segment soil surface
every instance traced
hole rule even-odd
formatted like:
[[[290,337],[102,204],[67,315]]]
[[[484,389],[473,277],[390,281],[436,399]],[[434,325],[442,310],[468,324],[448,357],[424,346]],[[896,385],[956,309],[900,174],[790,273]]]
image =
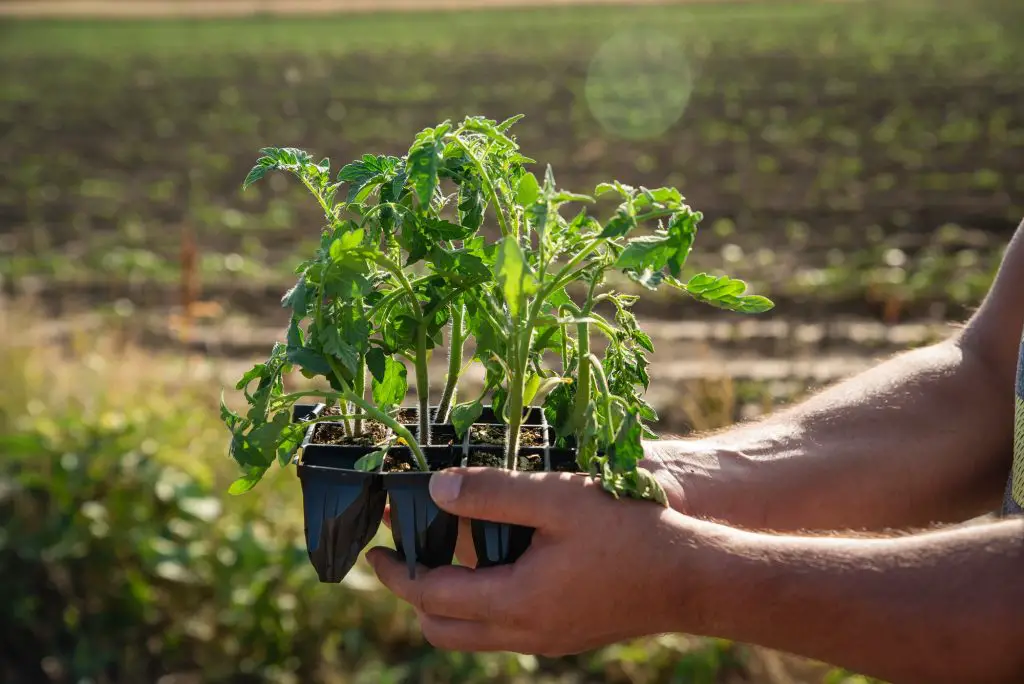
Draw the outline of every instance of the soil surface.
[[[382,471],[386,473],[391,473],[410,472],[418,470],[411,451],[407,449],[393,450],[388,452],[383,461]]]
[[[319,423],[314,433],[312,444],[323,444],[353,446],[374,446],[382,443],[389,437],[389,431],[385,425],[373,420],[363,420],[363,434],[357,437],[347,434],[344,423]],[[340,407],[330,407],[323,412],[325,416],[340,415]]]
[[[470,444],[504,446],[507,426],[499,424],[486,424],[484,425],[473,425],[470,429]],[[520,446],[543,447],[545,443],[544,429],[540,427],[520,427]]]
[[[504,456],[500,454],[482,451],[475,451],[471,450],[468,456],[467,464],[472,467],[484,467],[505,468]],[[540,472],[544,470],[544,464],[542,456],[537,454],[529,454],[525,455],[520,455],[518,459],[518,470],[525,472]]]

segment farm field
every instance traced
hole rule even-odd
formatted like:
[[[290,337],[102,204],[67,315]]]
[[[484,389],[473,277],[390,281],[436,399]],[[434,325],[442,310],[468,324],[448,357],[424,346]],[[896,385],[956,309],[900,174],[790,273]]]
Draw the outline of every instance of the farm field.
[[[608,178],[648,187],[675,185],[704,216],[687,272],[726,270],[777,302],[774,312],[751,319],[702,308],[670,295],[644,299],[637,312],[654,341],[652,399],[666,433],[711,429],[770,410],[902,350],[944,338],[981,301],[1011,233],[1024,216],[1024,6],[1012,0],[894,0],[890,2],[793,2],[525,8],[193,19],[0,19],[0,146],[8,162],[0,166],[0,359],[23,388],[0,406],[0,445],[27,458],[41,439],[56,465],[65,453],[83,453],[106,467],[138,449],[150,429],[171,443],[160,462],[195,473],[194,490],[221,499],[230,464],[197,466],[225,441],[214,416],[218,394],[280,337],[289,315],[279,304],[297,259],[319,240],[321,212],[300,186],[274,175],[243,192],[240,183],[265,145],[301,147],[339,167],[366,152],[402,154],[417,130],[474,113],[500,120],[522,112],[516,133],[525,154],[556,169],[559,185],[584,193]],[[341,599],[309,585],[304,549],[288,547],[297,520],[229,502],[220,540],[237,521],[267,525],[277,537],[253,557],[282,559],[296,610],[261,604],[261,619],[286,622],[312,610],[320,621],[266,637],[254,622],[245,635],[273,666],[245,681],[408,682],[541,681],[559,682],[860,682],[778,654],[686,638],[647,641],[559,662],[436,655],[419,641],[410,617],[364,586],[345,587]],[[210,640],[246,620],[225,607],[201,628],[181,627],[182,651],[161,661],[190,668],[214,667],[218,655]],[[231,568],[212,563],[189,601],[229,606]],[[324,671],[289,661],[283,642],[302,637]],[[160,579],[150,605],[170,607],[176,599]],[[282,506],[295,505],[290,483],[279,485]],[[167,555],[140,560],[143,577]],[[436,357],[431,378],[443,378],[445,360]],[[130,528],[131,510],[109,513]],[[91,539],[96,554],[115,553]],[[108,672],[95,682],[122,682]],[[342,633],[332,642],[316,630]],[[146,393],[164,387],[160,402]]]

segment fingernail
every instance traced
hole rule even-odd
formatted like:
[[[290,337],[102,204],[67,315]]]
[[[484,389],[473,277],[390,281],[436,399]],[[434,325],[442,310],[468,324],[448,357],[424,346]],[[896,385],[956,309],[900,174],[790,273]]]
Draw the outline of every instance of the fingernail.
[[[462,481],[462,474],[439,472],[431,476],[429,484],[429,491],[432,498],[436,502],[440,504],[454,502],[458,497],[460,492]]]

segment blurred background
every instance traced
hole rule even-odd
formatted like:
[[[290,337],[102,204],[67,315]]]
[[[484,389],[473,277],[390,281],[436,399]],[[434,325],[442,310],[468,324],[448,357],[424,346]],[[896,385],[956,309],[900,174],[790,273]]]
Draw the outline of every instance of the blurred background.
[[[642,640],[566,659],[440,653],[422,641],[412,612],[383,592],[363,563],[340,586],[319,584],[306,556],[295,472],[277,470],[250,496],[229,497],[224,490],[235,474],[216,409],[220,394],[280,336],[288,315],[278,304],[296,264],[319,239],[320,210],[290,178],[274,176],[242,193],[240,184],[264,145],[302,147],[338,166],[367,152],[403,154],[418,131],[448,118],[527,116],[515,128],[525,154],[554,167],[560,186],[587,193],[600,181],[676,186],[705,217],[688,268],[742,277],[778,304],[771,313],[748,319],[662,295],[643,299],[637,309],[656,344],[650,398],[662,416],[658,429],[682,434],[724,426],[785,404],[901,350],[941,339],[980,302],[1024,209],[1024,5],[1017,0],[583,2],[510,0],[70,0],[0,1],[0,679],[13,684],[45,682],[85,684],[587,682],[866,682],[820,664],[752,647],[679,635]]]

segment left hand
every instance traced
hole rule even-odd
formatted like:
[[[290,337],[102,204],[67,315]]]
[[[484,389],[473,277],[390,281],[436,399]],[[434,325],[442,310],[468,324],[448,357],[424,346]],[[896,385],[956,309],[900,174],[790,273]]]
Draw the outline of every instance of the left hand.
[[[698,633],[702,623],[703,579],[714,573],[701,571],[702,545],[697,539],[699,530],[712,523],[703,523],[651,502],[614,499],[589,477],[556,473],[531,474],[484,468],[459,468],[435,474],[431,479],[431,495],[440,507],[456,515],[526,525],[536,528],[530,548],[512,565],[478,569],[461,566],[418,568],[416,580],[409,580],[405,566],[394,551],[384,548],[371,549],[366,556],[382,583],[416,609],[425,638],[437,648],[461,651],[507,651],[548,656],[573,654],[632,638],[672,631]]]

